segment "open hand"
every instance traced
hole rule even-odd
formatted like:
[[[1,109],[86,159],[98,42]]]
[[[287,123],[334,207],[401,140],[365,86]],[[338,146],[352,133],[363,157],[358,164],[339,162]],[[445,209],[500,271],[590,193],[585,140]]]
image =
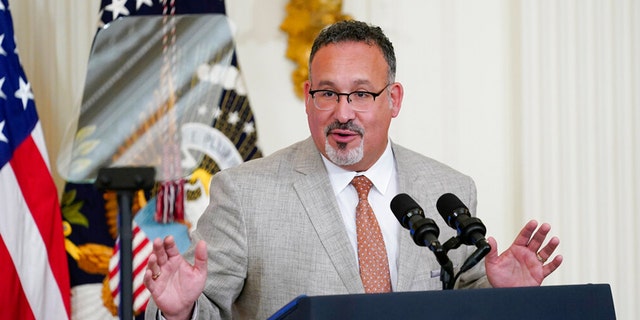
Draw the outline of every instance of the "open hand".
[[[144,278],[144,284],[151,294],[153,299],[166,319],[189,319],[196,301],[198,297],[204,288],[207,272],[207,255],[205,242],[201,241],[196,245],[194,265],[192,265],[181,256],[173,237],[169,236],[162,240],[158,238],[153,241],[153,252],[149,258]]]
[[[488,241],[492,248],[485,258],[485,265],[488,279],[493,287],[508,287],[539,286],[545,278],[557,269],[560,265],[563,259],[561,255],[557,255],[549,262],[547,262],[559,245],[559,239],[553,236],[543,248],[544,241],[551,228],[549,224],[543,223],[537,231],[538,222],[534,220],[530,220],[520,232],[510,247],[498,257],[497,241],[493,238],[489,236]]]

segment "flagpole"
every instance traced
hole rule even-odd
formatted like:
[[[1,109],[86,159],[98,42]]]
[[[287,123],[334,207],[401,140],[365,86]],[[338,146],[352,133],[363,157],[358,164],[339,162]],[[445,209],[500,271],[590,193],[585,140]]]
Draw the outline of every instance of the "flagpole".
[[[155,183],[155,168],[151,167],[113,167],[100,169],[95,184],[97,189],[102,190],[112,190],[117,191],[118,202],[120,217],[119,229],[120,239],[120,296],[119,315],[120,319],[124,319],[133,318],[133,269],[132,246],[133,235],[132,226],[133,219],[131,211],[134,191],[141,190],[149,191]]]

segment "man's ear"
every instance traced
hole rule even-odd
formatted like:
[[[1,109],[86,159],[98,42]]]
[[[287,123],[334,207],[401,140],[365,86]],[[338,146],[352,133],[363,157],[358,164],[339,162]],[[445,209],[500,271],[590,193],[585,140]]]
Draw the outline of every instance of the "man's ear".
[[[392,113],[392,117],[396,117],[399,113],[401,108],[404,92],[403,86],[398,82],[393,82],[395,83],[391,84],[389,89],[390,91],[391,103]]]

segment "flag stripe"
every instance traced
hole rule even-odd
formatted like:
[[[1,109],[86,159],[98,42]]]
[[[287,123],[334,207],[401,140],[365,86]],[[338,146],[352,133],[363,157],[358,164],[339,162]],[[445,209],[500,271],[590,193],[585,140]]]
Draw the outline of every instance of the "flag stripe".
[[[133,236],[132,243],[132,258],[133,296],[133,311],[139,312],[144,310],[150,298],[150,294],[143,283],[144,275],[149,256],[152,251],[152,244],[144,232],[135,221],[131,223]],[[114,246],[113,254],[109,264],[109,286],[115,305],[120,305],[120,238],[118,237]]]
[[[0,277],[0,286],[3,290],[0,290],[0,301],[2,301],[3,306],[13,306],[10,308],[6,307],[0,308],[0,318],[5,319],[23,319],[27,320],[34,319],[34,316],[24,292],[13,263],[8,263],[12,261],[12,258],[1,236],[0,239],[0,262],[0,272],[3,276]]]
[[[30,137],[17,148],[10,163],[14,171],[26,202],[34,219],[46,250],[48,261],[62,296],[70,297],[70,288],[66,253],[64,249],[64,239],[57,195],[57,189],[49,170],[47,153],[44,144],[41,123],[38,121]],[[64,299],[66,309],[70,310],[69,299]]]
[[[146,309],[146,305],[147,305],[149,301],[151,296],[149,291],[145,288],[147,287],[142,286],[137,289],[135,293],[136,299],[134,300],[133,309],[137,311],[141,311]]]
[[[38,149],[33,137],[41,135],[39,122],[35,130],[15,149],[14,154],[8,165],[3,166],[0,175],[0,180],[4,185],[1,197],[5,197],[0,203],[8,204],[6,219],[0,226],[0,232],[5,241],[26,296],[37,319],[55,318],[59,319],[68,318],[70,307],[68,298],[70,294],[67,273],[66,257],[64,251],[62,227],[59,215],[56,190],[48,168]]]
[[[134,275],[143,274],[146,269],[148,260],[148,257],[150,253],[146,252],[148,250],[145,250],[142,254],[146,255],[147,256],[134,257],[134,261],[138,261],[133,264],[134,268],[133,273]],[[139,285],[141,285],[137,283],[134,283],[134,286]]]

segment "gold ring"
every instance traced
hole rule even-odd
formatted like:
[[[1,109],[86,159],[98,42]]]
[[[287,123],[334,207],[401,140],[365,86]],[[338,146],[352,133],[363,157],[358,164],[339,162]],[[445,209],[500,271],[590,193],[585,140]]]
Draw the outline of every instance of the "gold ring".
[[[159,272],[155,274],[152,274],[152,280],[156,281],[155,280],[161,275],[161,272]]]
[[[543,259],[540,255],[539,253],[536,253],[537,258],[541,263],[545,263],[546,261],[546,259]]]

